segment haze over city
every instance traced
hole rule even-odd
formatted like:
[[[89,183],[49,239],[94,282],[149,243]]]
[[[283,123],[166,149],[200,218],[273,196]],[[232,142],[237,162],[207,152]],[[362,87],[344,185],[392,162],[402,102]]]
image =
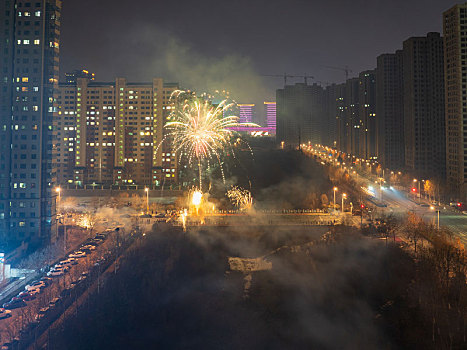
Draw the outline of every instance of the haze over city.
[[[467,108],[467,3],[444,0],[268,1],[179,1],[1,0],[0,14],[0,349],[356,349],[467,349],[467,253]]]

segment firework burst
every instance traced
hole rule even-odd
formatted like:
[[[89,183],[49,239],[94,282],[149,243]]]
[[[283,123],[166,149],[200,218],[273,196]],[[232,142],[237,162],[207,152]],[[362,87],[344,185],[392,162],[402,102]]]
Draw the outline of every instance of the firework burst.
[[[241,210],[248,210],[252,208],[253,200],[252,196],[250,191],[244,189],[236,186],[232,186],[232,188],[228,191],[227,192],[227,197],[231,200],[232,204],[236,206]]]
[[[202,182],[201,176],[203,163],[209,163],[212,159],[219,163],[224,181],[225,181],[221,158],[227,149],[232,150],[231,139],[236,132],[230,128],[241,126],[252,126],[256,124],[238,122],[238,116],[225,116],[234,104],[223,100],[217,105],[213,105],[208,99],[200,98],[182,91],[177,91],[172,96],[172,112],[169,118],[171,120],[164,126],[169,132],[166,137],[171,138],[175,148],[174,150],[179,156],[179,161],[185,157],[191,165],[196,160],[199,171],[200,190]]]

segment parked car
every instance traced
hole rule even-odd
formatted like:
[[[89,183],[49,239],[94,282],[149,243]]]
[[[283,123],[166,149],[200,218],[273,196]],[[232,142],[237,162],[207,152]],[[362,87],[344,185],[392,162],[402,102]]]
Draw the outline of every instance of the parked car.
[[[20,308],[26,306],[26,304],[22,299],[17,297],[13,297],[9,302],[3,304],[3,308],[7,309],[11,309]]]
[[[19,340],[16,338],[10,342],[4,343],[1,348],[1,350],[9,350],[16,349],[18,348]]]
[[[86,253],[82,251],[75,251],[75,252],[69,255],[69,257],[74,258],[82,258],[86,256]]]
[[[31,285],[26,285],[25,290],[29,291],[34,290],[38,288],[44,288],[46,287],[46,283],[42,281],[36,281],[30,284]]]
[[[61,300],[61,298],[59,297],[55,297],[57,298],[52,299],[49,304],[50,307],[55,307]]]
[[[69,271],[71,267],[67,265],[56,264],[52,269],[56,271],[61,270],[63,270],[65,273]]]
[[[39,315],[43,315],[47,313],[49,311],[49,307],[43,307],[45,308],[41,308],[39,311]]]
[[[87,245],[80,248],[80,249],[85,252],[91,252],[97,249],[96,248],[96,247],[92,245]]]
[[[6,309],[4,308],[0,308],[0,319],[4,319],[10,317],[11,317],[11,310]]]
[[[28,291],[24,291],[20,293],[19,293],[17,297],[22,299],[24,301],[30,301],[36,299],[36,296],[40,293],[40,289],[35,289],[37,290]]]
[[[75,265],[79,264],[78,263],[77,259],[73,258],[70,257],[70,258],[61,261],[57,264],[64,266]]]
[[[56,277],[64,275],[65,271],[61,269],[57,270],[52,269],[54,270],[50,270],[47,274],[47,276]]]
[[[50,277],[45,276],[43,277],[39,280],[44,282],[46,286],[48,286],[52,283],[53,279]]]

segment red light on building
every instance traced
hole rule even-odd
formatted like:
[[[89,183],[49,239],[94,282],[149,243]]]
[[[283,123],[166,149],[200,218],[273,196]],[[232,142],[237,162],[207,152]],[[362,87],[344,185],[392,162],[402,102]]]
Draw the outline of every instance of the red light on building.
[[[458,202],[457,205],[459,207],[463,206],[461,205],[463,204]]]
[[[361,208],[364,209],[366,207],[362,204],[361,203]]]
[[[417,192],[417,189],[416,188],[412,188],[412,192]]]

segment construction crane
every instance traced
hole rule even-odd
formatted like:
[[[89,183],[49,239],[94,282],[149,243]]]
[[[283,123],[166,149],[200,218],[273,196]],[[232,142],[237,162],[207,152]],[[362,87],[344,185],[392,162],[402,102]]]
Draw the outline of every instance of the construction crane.
[[[314,77],[306,74],[306,73],[303,75],[289,75],[285,73],[282,75],[278,75],[264,74],[260,76],[275,77],[282,77],[284,80],[284,85],[287,85],[287,78],[304,78],[304,81],[306,85],[307,83],[309,78],[314,79]]]
[[[347,66],[343,67],[323,66],[326,68],[340,70],[344,72],[345,72],[346,80],[347,80],[349,76],[349,72],[350,73],[354,72],[348,68],[350,67]]]

